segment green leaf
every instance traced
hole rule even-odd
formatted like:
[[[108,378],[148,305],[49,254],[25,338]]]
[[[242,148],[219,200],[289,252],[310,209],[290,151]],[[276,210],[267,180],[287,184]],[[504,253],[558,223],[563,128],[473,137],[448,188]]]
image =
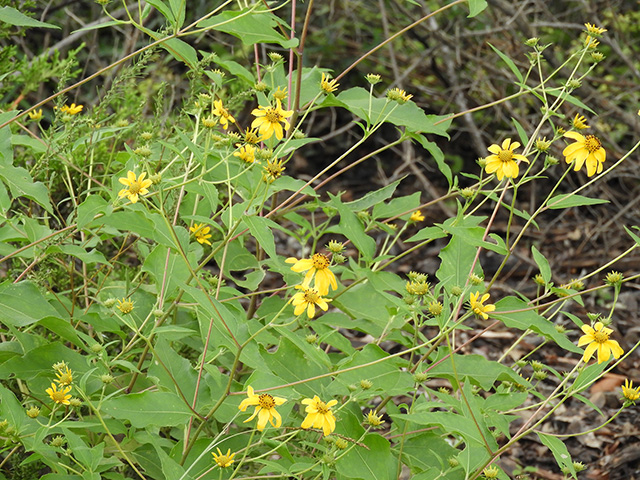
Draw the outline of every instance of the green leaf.
[[[446,162],[444,154],[438,145],[434,142],[429,141],[421,134],[410,133],[410,137],[418,140],[421,145],[432,155],[441,173],[444,175],[448,182],[449,186],[452,186],[453,178],[452,170]]]
[[[470,13],[467,18],[472,18],[476,16],[487,8],[488,4],[487,4],[486,0],[468,0]]]
[[[477,224],[484,219],[477,217],[469,217],[463,220],[459,219],[449,219],[441,226],[444,232],[454,232],[448,244],[440,252],[441,264],[436,274],[443,286],[449,291],[453,286],[463,287],[471,273],[483,277],[482,270],[478,262],[475,262],[474,272],[469,271],[475,260],[476,250],[475,244],[481,243],[484,229]]]
[[[197,28],[210,28],[230,34],[240,39],[244,45],[253,45],[259,43],[274,43],[279,45],[284,48],[295,48],[298,44],[298,39],[288,39],[275,29],[281,22],[278,18],[270,12],[266,11],[245,10],[239,11],[227,11],[202,21],[198,23]]]
[[[519,81],[519,82],[523,82],[523,77],[519,70],[515,64],[507,55],[503,53],[498,49],[489,43],[488,44],[494,51],[506,64]],[[485,4],[483,8],[486,8],[486,1]]]
[[[548,261],[538,250],[533,244],[531,247],[533,258],[536,263],[545,282],[549,283],[552,279],[550,266]]]
[[[514,118],[512,118],[512,122],[516,128],[517,131],[519,136],[520,142],[523,145],[527,145],[529,140],[527,134],[525,130],[519,122]]]
[[[556,342],[560,347],[571,352],[582,353],[582,350],[570,341],[565,334],[558,332],[552,322],[537,314],[535,309],[522,300],[513,296],[509,296],[502,299],[496,303],[496,311],[492,313],[492,317],[501,320],[508,328],[516,328],[523,331],[530,330]],[[508,310],[508,313],[501,313]]]
[[[446,237],[447,235],[441,228],[437,227],[425,227],[420,230],[413,236],[406,240],[406,242],[416,242],[426,240],[434,240],[434,239]]]
[[[625,230],[631,237],[636,243],[636,244],[640,245],[640,237],[639,237],[630,230],[630,229],[623,225],[623,226],[625,229]],[[633,227],[637,229],[639,227]]]
[[[86,200],[79,205],[77,211],[77,216],[76,221],[78,230],[81,230],[99,214],[110,214],[113,210],[112,206],[108,202],[98,195],[89,195]]]
[[[168,23],[172,24],[176,21],[171,7],[169,7],[166,3],[161,0],[148,0],[147,3],[154,7],[164,16]]]
[[[0,385],[0,412],[1,418],[5,419],[10,423],[8,424],[15,428],[18,434],[24,422],[27,418],[25,413],[25,409],[10,390]]]
[[[28,281],[23,281],[18,283],[6,283],[0,287],[0,323],[20,327],[30,325],[39,321],[47,317],[58,317],[58,313],[54,307],[48,303],[39,290],[34,284]]]
[[[14,8],[7,6],[0,8],[0,21],[12,25],[30,27],[51,28],[60,29],[60,27],[52,24],[39,21],[25,15]]]
[[[175,394],[167,392],[151,391],[110,398],[103,402],[102,407],[103,411],[115,418],[129,421],[134,428],[147,428],[151,426],[184,426],[192,416],[192,413],[184,402]]]
[[[392,199],[389,203],[379,203],[373,207],[372,218],[377,220],[380,219],[384,219],[397,216],[406,212],[410,213],[420,205],[420,192],[415,192],[412,194]]]
[[[391,197],[399,184],[405,177],[403,177],[380,189],[369,192],[362,197],[354,201],[345,203],[352,211],[356,212],[366,210],[371,207],[376,205]]]
[[[357,445],[344,456],[339,459],[336,463],[336,467],[339,473],[349,479],[378,480],[388,480],[396,478],[397,462],[396,456],[391,454],[390,445],[389,441],[377,434],[367,434],[361,441],[366,447]]]
[[[270,258],[277,258],[274,236],[272,230],[274,228],[279,229],[279,226],[271,220],[267,218],[253,215],[254,216],[245,216],[244,221],[247,226],[259,245],[262,247]]]
[[[592,205],[607,203],[609,203],[609,201],[605,199],[595,199],[586,197],[576,194],[561,194],[550,198],[547,205],[549,209],[561,209],[579,206]]]
[[[413,132],[437,134],[449,138],[447,131],[451,121],[447,116],[427,115],[414,102],[408,102],[402,105],[390,102],[385,98],[372,98],[368,90],[360,87],[354,87],[340,93],[337,98],[347,106],[349,111],[370,123],[376,123],[382,120],[400,126],[404,126]],[[389,116],[388,113],[396,106],[397,106]],[[371,114],[368,113],[371,106]]]
[[[108,264],[108,262],[102,253],[98,251],[94,248],[89,251],[78,245],[65,244],[63,245],[50,245],[45,251],[46,254],[51,254],[60,253],[78,258],[80,260],[88,265],[97,263]]]
[[[371,261],[375,252],[376,244],[374,239],[367,235],[361,222],[352,210],[340,200],[340,198],[329,193],[330,203],[337,210],[340,215],[340,221],[338,226],[328,230],[342,234],[351,240],[366,261]]]
[[[571,456],[563,442],[558,438],[554,436],[544,434],[538,431],[535,431],[542,443],[550,449],[557,463],[561,470],[570,472],[573,478],[577,478],[575,469],[572,461]]]

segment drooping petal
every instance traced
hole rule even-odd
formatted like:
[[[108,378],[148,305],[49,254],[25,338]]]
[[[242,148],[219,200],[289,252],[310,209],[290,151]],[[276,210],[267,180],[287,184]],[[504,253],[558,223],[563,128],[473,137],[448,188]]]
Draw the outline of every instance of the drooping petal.
[[[591,342],[586,348],[583,356],[583,360],[585,363],[589,361],[593,354],[597,349],[599,344],[595,342]]]

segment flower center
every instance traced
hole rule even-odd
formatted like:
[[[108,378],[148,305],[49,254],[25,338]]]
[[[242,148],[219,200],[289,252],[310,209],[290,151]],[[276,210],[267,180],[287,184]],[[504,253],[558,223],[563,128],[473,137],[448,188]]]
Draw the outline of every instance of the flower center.
[[[73,382],[72,375],[73,374],[68,373],[64,373],[59,376],[59,382],[64,385],[68,385]]]
[[[54,391],[51,395],[52,400],[57,403],[59,403],[63,402],[65,398],[65,394],[64,390],[59,390],[61,391]]]
[[[316,291],[313,289],[309,289],[304,292],[304,301],[307,303],[311,303],[316,304],[320,298]]]
[[[274,408],[276,405],[273,396],[269,394],[261,394],[258,400],[258,404],[261,408],[269,410],[270,409]]]
[[[133,181],[135,182],[131,182],[129,189],[130,194],[138,194],[141,190],[141,184],[137,181]]]
[[[317,253],[312,256],[313,267],[317,269],[318,270],[320,270],[328,268],[329,264],[330,263],[328,258],[324,255],[319,253]]]
[[[278,123],[280,120],[280,115],[276,109],[272,108],[268,108],[265,114],[265,117],[269,123]]]
[[[330,411],[329,407],[328,409],[325,403],[320,401],[316,403],[316,409],[318,413],[323,415],[329,413]]]
[[[591,153],[595,152],[600,149],[602,145],[599,139],[593,135],[586,135],[584,144],[586,149]]]
[[[609,336],[607,333],[600,331],[594,333],[594,341],[601,344],[605,343],[609,340]]]
[[[513,157],[513,152],[510,150],[502,150],[498,153],[498,157],[501,162],[506,163],[512,161]]]

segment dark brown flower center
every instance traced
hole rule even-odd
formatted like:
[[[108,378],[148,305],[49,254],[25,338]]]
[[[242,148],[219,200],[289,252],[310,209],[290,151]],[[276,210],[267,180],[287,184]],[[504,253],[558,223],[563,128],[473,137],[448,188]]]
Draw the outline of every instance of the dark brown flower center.
[[[328,268],[330,262],[329,261],[328,257],[322,254],[318,253],[317,253],[312,256],[313,267],[317,269],[318,270],[320,270]]]
[[[591,153],[593,153],[599,150],[602,146],[602,145],[599,139],[593,135],[586,135],[584,144],[586,149]]]
[[[269,108],[268,108],[265,114],[265,117],[269,123],[277,123],[280,121],[281,117],[279,113],[275,108],[271,107]]]
[[[307,303],[311,303],[316,304],[320,298],[317,292],[313,289],[309,289],[304,292],[304,301]]]
[[[316,402],[316,409],[319,414],[326,414],[330,412],[330,410],[326,405],[324,402],[320,401],[318,402]]]
[[[275,407],[276,406],[274,398],[269,394],[261,394],[258,400],[258,404],[261,408],[266,409],[271,409]]]

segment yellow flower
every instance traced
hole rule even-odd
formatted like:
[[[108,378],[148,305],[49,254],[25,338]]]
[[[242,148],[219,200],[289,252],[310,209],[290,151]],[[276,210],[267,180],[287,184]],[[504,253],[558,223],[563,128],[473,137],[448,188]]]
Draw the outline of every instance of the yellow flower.
[[[374,410],[371,410],[368,414],[365,419],[365,423],[373,428],[379,428],[383,426],[384,420],[383,420],[381,415],[377,415]]]
[[[322,75],[321,83],[320,85],[322,90],[326,93],[331,93],[337,90],[339,85],[335,79],[330,79],[330,77],[323,72]]]
[[[191,232],[194,233],[195,239],[201,244],[205,243],[211,246],[211,242],[207,240],[213,236],[209,233],[211,228],[202,224],[194,224],[190,229]]]
[[[282,101],[287,97],[287,90],[286,86],[283,90],[279,85],[276,90],[272,93],[273,97],[274,98],[279,100]]]
[[[623,398],[629,401],[634,402],[640,398],[640,386],[633,389],[633,381],[629,382],[629,380],[625,378],[625,385],[621,387],[622,389]]]
[[[250,406],[256,406],[254,413],[243,423],[247,423],[258,415],[257,429],[263,431],[268,421],[273,426],[277,428],[281,426],[282,420],[280,414],[276,411],[275,407],[281,405],[286,402],[286,399],[267,394],[255,395],[252,386],[247,386],[247,394],[248,398],[242,401],[238,408],[243,412]],[[274,424],[274,418],[276,421]]]
[[[611,353],[615,359],[620,357],[624,352],[617,341],[608,339],[613,330],[604,326],[602,322],[596,322],[594,327],[585,324],[581,328],[585,335],[581,336],[578,342],[578,346],[583,346],[588,344],[583,356],[583,361],[588,362],[595,351],[597,351],[598,364],[609,360]]]
[[[246,163],[250,164],[255,161],[255,152],[256,148],[251,145],[244,145],[236,152],[232,155],[238,157]]]
[[[130,299],[123,298],[122,300],[118,300],[118,304],[117,307],[123,314],[127,314],[131,312],[133,309],[133,301],[129,300]]]
[[[317,395],[311,399],[309,398],[302,400],[301,404],[306,405],[305,411],[307,415],[301,425],[301,428],[306,429],[313,427],[314,428],[322,429],[325,436],[333,432],[335,429],[336,418],[331,410],[332,407],[338,403],[335,399],[326,403],[321,401]]]
[[[37,121],[41,119],[43,115],[43,110],[41,109],[37,110],[34,110],[28,113],[29,118],[32,120]]]
[[[285,168],[282,163],[282,160],[269,160],[263,168],[263,178],[266,182],[271,183],[281,176]]]
[[[584,136],[576,132],[566,132],[563,136],[575,140],[575,143],[568,145],[563,151],[566,163],[570,163],[575,161],[574,167],[574,171],[579,171],[586,162],[587,174],[590,177],[597,173],[601,173],[603,169],[603,164],[606,158],[606,153],[599,139],[593,135]]]
[[[301,291],[295,294],[289,301],[295,306],[294,315],[301,315],[306,309],[308,318],[313,318],[315,315],[315,306],[318,305],[323,311],[327,311],[328,307],[328,300],[322,298],[316,289],[301,285],[294,287]]]
[[[415,210],[411,215],[409,219],[409,221],[414,222],[419,222],[424,221],[425,217],[422,215],[420,210]]]
[[[61,112],[66,113],[70,115],[75,115],[83,110],[83,105],[77,105],[73,103],[69,106],[66,105],[61,108]]]
[[[499,470],[497,466],[493,465],[488,467],[487,467],[483,470],[483,474],[486,479],[492,479],[497,478],[499,474]]]
[[[274,134],[279,141],[283,138],[283,126],[280,122],[284,123],[284,130],[288,130],[290,125],[287,119],[292,116],[293,111],[286,111],[282,109],[281,101],[276,98],[276,108],[271,105],[267,107],[260,106],[251,113],[257,118],[251,123],[251,128],[257,128],[261,141],[271,138]]]
[[[229,122],[234,123],[236,122],[234,118],[222,104],[222,100],[214,100],[214,108],[212,112],[215,116],[220,117],[220,123],[223,127],[224,130],[227,130]]]
[[[61,386],[66,385],[70,385],[73,381],[73,375],[71,370],[65,365],[64,370],[61,369],[57,371],[56,376],[57,376],[57,380],[56,380],[60,385]]]
[[[257,132],[258,131],[248,128],[245,130],[244,137],[244,141],[248,144],[254,145],[258,143],[260,139]]]
[[[146,172],[141,173],[139,177],[136,180],[136,174],[132,171],[128,171],[127,177],[118,179],[120,183],[128,187],[119,191],[119,198],[126,197],[133,203],[136,203],[141,195],[145,195],[149,193],[148,188],[152,185],[152,181],[148,179],[145,180]]]
[[[516,178],[519,173],[519,167],[517,161],[523,161],[528,163],[527,158],[523,155],[514,153],[514,150],[520,147],[520,142],[515,142],[511,143],[511,139],[507,138],[503,142],[501,146],[494,144],[487,148],[493,154],[485,158],[485,169],[488,174],[496,173],[498,180],[502,180],[503,177],[512,178]]]
[[[405,90],[397,88],[392,89],[387,92],[387,99],[398,102],[399,104],[403,104],[410,100],[414,95],[407,94]]]
[[[589,125],[586,124],[586,118],[583,116],[578,115],[577,113],[572,122],[574,128],[578,129],[576,130],[581,130],[589,128]]]
[[[490,298],[490,294],[487,293],[482,296],[480,300],[478,300],[480,293],[479,292],[475,293],[471,293],[469,302],[471,309],[475,315],[479,316],[486,320],[488,317],[487,313],[489,313],[495,310],[495,305],[491,304],[484,305],[484,302]]]
[[[596,49],[600,42],[592,37],[591,35],[587,35],[586,40],[585,38],[584,46],[589,49]]]
[[[233,457],[235,456],[235,451],[232,455],[229,448],[226,454],[222,454],[219,448],[217,448],[217,455],[215,452],[211,452],[215,461],[219,467],[224,468],[228,467],[232,465],[234,461]]]
[[[587,30],[587,33],[594,35],[600,35],[607,31],[607,29],[599,27],[596,26],[589,23],[585,23],[587,24],[584,24]]]
[[[59,404],[68,405],[70,404],[69,400],[71,397],[71,395],[67,393],[73,388],[70,386],[63,387],[62,385],[60,390],[56,389],[59,387],[55,383],[51,383],[51,387],[45,390],[46,392],[55,403]]]
[[[329,268],[330,262],[328,257],[320,253],[316,253],[309,259],[297,259],[293,257],[287,258],[284,262],[293,264],[291,270],[295,272],[303,272],[308,270],[303,281],[303,286],[309,286],[315,274],[315,287],[320,295],[325,297],[329,292],[330,285],[333,290],[337,290],[337,282],[335,276]]]

